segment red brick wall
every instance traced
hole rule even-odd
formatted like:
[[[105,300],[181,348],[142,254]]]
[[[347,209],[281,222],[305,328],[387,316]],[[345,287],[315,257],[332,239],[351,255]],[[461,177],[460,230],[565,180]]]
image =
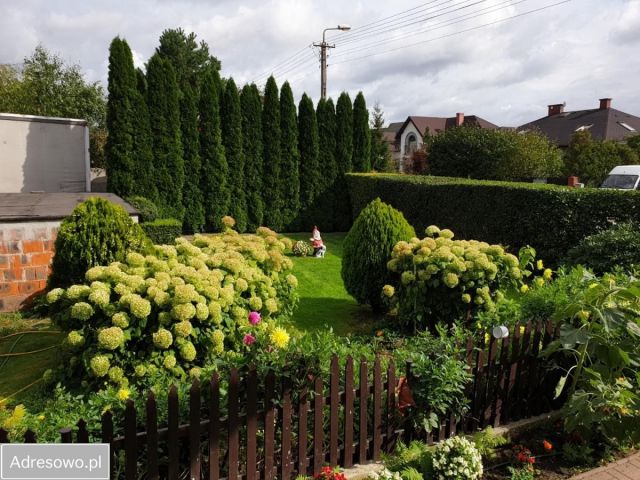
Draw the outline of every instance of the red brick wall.
[[[26,306],[33,297],[45,289],[54,249],[54,243],[59,224],[55,222],[35,222],[31,223],[8,223],[0,224],[0,311],[14,311]]]

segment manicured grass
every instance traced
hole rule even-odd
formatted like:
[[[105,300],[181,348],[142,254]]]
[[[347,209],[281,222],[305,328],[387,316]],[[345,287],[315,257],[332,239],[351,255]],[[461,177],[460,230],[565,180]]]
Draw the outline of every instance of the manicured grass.
[[[324,258],[306,257],[291,257],[294,262],[294,274],[298,278],[299,286],[298,291],[300,298],[299,306],[290,322],[292,326],[301,331],[313,331],[327,327],[331,327],[338,335],[357,334],[370,334],[375,328],[378,320],[368,307],[359,306],[353,298],[346,292],[340,275],[342,251],[342,244],[346,233],[328,233],[322,235],[327,251]],[[285,234],[291,239],[309,241],[310,233]]]
[[[16,403],[27,396],[38,385],[44,371],[55,365],[58,360],[59,345],[63,337],[61,333],[52,333],[56,331],[49,319],[23,319],[18,315],[0,315],[0,400],[9,397],[9,402]],[[4,356],[8,354],[12,356]]]

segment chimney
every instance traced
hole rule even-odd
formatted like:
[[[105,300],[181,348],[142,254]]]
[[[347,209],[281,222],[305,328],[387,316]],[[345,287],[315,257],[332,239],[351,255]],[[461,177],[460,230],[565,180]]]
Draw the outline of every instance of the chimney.
[[[610,109],[611,107],[612,99],[610,98],[603,98],[599,100],[600,104],[599,109],[602,110]]]
[[[548,116],[551,116],[559,114],[564,112],[564,110],[565,104],[556,104],[552,105],[548,105]]]
[[[464,121],[464,113],[459,113],[456,113],[456,119],[455,123],[456,127],[459,127],[463,125]]]

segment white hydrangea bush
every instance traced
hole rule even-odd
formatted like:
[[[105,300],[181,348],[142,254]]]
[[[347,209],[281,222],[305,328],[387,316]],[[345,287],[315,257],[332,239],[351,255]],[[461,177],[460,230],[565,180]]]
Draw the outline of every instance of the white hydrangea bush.
[[[142,382],[145,376],[161,373],[177,377],[200,375],[203,367],[214,366],[219,358],[228,353],[239,353],[247,344],[247,334],[252,338],[261,337],[275,348],[284,348],[288,340],[288,333],[274,320],[290,314],[295,306],[297,279],[291,272],[292,262],[284,253],[291,248],[291,240],[278,238],[275,232],[263,227],[254,235],[240,235],[229,228],[224,234],[212,236],[196,235],[192,241],[178,239],[175,246],[155,245],[151,254],[128,253],[125,261],[94,267],[86,272],[85,284],[51,290],[46,296],[54,322],[67,332],[65,347],[67,358],[59,370],[63,376],[83,379],[88,383],[126,385],[133,381]]]
[[[458,436],[447,439],[441,442],[435,447],[432,458],[432,462],[434,475],[437,480],[473,480],[480,479],[483,473],[483,469],[481,456],[474,444],[463,437]]]
[[[432,225],[426,229],[426,237],[422,239],[415,238],[397,243],[393,249],[387,268],[397,276],[397,284],[385,285],[381,293],[387,300],[401,321],[408,324],[415,322],[415,328],[431,326],[439,321],[449,322],[466,318],[478,310],[492,311],[503,294],[500,289],[517,288],[522,284],[523,279],[532,273],[528,270],[536,253],[530,248],[522,249],[520,258],[506,251],[504,247],[474,240],[454,240],[454,233],[446,228],[442,230]]]

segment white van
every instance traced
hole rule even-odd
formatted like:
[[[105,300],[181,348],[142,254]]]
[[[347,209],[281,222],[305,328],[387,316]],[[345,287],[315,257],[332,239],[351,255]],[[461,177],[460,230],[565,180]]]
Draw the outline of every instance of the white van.
[[[617,166],[613,168],[602,184],[601,188],[619,189],[626,190],[640,190],[640,165],[627,165],[625,166]]]

